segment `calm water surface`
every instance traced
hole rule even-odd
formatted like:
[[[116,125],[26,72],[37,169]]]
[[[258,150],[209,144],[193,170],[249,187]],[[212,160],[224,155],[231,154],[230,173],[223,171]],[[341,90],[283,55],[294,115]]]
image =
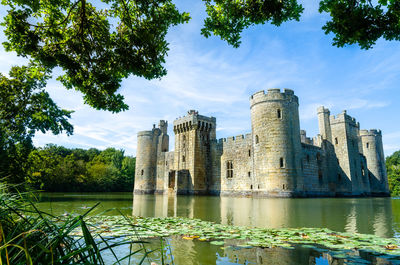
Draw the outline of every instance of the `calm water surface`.
[[[383,237],[395,237],[400,238],[400,198],[332,198],[308,199],[246,198],[229,197],[199,196],[131,195],[133,193],[42,193],[38,204],[41,209],[57,214],[70,213],[81,213],[100,201],[98,212],[114,208],[120,209],[125,214],[149,217],[179,216],[200,219],[224,224],[254,227],[276,228],[291,227],[324,227],[337,231],[343,231],[374,234]],[[223,249],[205,242],[187,241],[171,237],[170,241],[176,264],[346,264],[342,262],[332,263],[332,258],[325,254],[314,250],[306,249],[287,250],[283,249],[265,249],[257,248],[236,250],[232,249]],[[369,264],[400,264],[391,262],[378,262],[366,259]],[[108,215],[119,214],[116,210],[103,213]]]

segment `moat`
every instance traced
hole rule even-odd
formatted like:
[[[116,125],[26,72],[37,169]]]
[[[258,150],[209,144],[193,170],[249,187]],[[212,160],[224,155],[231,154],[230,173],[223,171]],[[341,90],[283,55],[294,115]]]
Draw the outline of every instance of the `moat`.
[[[383,237],[393,237],[400,238],[400,199],[394,198],[329,198],[307,199],[265,198],[241,198],[209,196],[174,196],[152,195],[133,195],[129,193],[45,193],[40,196],[39,208],[56,214],[75,213],[82,213],[97,202],[101,202],[97,212],[113,208],[119,208],[123,214],[150,217],[180,216],[200,219],[224,224],[254,227],[277,228],[315,227],[325,227],[338,232],[343,231],[377,235]],[[308,249],[298,249],[290,250],[288,255],[288,250],[274,249],[231,252],[218,246],[213,246],[205,242],[170,239],[170,243],[172,248],[176,264],[245,264],[273,264],[274,259],[280,260],[285,257],[280,264],[322,264],[330,264],[322,254],[312,252]],[[259,257],[269,258],[271,262],[259,263]],[[111,215],[118,215],[117,210],[105,213]],[[260,250],[266,253],[259,254]]]

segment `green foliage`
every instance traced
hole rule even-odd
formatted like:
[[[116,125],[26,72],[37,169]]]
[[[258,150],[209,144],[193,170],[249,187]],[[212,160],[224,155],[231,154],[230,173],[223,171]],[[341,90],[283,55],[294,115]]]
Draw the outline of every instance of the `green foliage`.
[[[206,9],[208,16],[204,21],[204,26],[201,32],[206,38],[213,34],[220,37],[234,47],[239,47],[240,43],[240,37],[242,30],[256,24],[265,24],[267,21],[274,25],[279,26],[284,22],[291,20],[296,20],[298,21],[303,10],[302,6],[298,4],[296,0],[218,0],[203,0],[206,5]]]
[[[291,248],[296,245],[303,244],[313,248],[324,248],[334,250],[348,250],[352,249],[382,254],[393,255],[393,260],[398,260],[400,253],[400,239],[396,238],[384,238],[370,234],[362,234],[347,232],[337,232],[324,228],[284,228],[274,229],[253,227],[225,225],[202,220],[180,217],[136,217],[124,218],[120,216],[97,216],[88,219],[88,223],[97,224],[101,223],[106,227],[106,231],[103,227],[96,227],[94,230],[108,237],[128,235],[134,239],[139,238],[144,238],[178,236],[185,240],[192,240],[207,241],[214,245],[233,245],[235,241],[240,243],[240,247],[249,247],[256,246],[266,248],[273,248],[278,247]],[[78,229],[73,232],[78,235],[83,232]],[[342,258],[349,258],[354,257],[354,253],[349,253],[349,256]],[[131,222],[136,223],[136,227],[130,227]]]
[[[397,151],[390,156],[386,158],[386,166],[388,175],[389,187],[392,196],[400,196],[400,151]]]
[[[88,150],[80,149],[68,149],[64,147],[53,145],[47,145],[46,147],[36,149],[29,154],[28,164],[29,166],[26,181],[35,188],[47,191],[133,191],[135,168],[135,158],[124,155],[124,151],[111,148],[101,151],[92,148]]]
[[[64,72],[58,78],[67,89],[75,89],[83,93],[85,103],[95,108],[117,112],[128,109],[123,96],[117,92],[123,79],[131,75],[152,79],[163,77],[167,73],[163,65],[169,48],[165,37],[170,27],[190,21],[189,13],[178,11],[172,0],[149,1],[145,0],[53,0],[49,1],[37,0],[2,0],[2,4],[8,8],[7,13],[2,24],[5,28],[5,35],[7,39],[3,44],[7,51],[15,51],[17,55],[29,58],[36,70],[41,66],[50,74],[55,67],[60,67]],[[362,49],[371,48],[380,37],[390,40],[400,40],[400,2],[396,0],[379,0],[376,4],[369,0],[321,0],[319,11],[328,13],[331,18],[323,28],[326,34],[334,33],[333,44],[339,47],[349,44],[359,44]],[[207,14],[201,34],[208,38],[212,34],[218,36],[234,47],[239,47],[242,30],[254,25],[268,23],[279,26],[286,21],[299,20],[304,8],[295,0],[204,0]]]
[[[77,265],[96,264],[102,265],[109,264],[120,264],[123,260],[125,264],[143,264],[144,261],[148,262],[147,256],[151,251],[146,250],[145,242],[137,240],[131,240],[126,237],[110,237],[106,238],[97,233],[91,232],[92,228],[86,222],[87,217],[98,204],[89,209],[85,214],[77,216],[57,217],[41,211],[35,207],[31,194],[12,194],[8,192],[8,187],[0,182],[0,264],[4,264],[21,265],[25,264],[46,265],[73,264]],[[115,253],[122,246],[129,250],[127,253],[118,257]],[[82,231],[81,236],[71,235],[73,230],[78,228]],[[134,247],[135,251],[131,251]],[[104,257],[108,257],[107,261]]]
[[[6,27],[5,32],[7,39],[3,44],[7,51],[14,51],[20,56],[28,56],[34,62],[50,71],[56,67],[60,67],[64,70],[64,74],[57,78],[69,89],[75,89],[82,92],[86,103],[97,109],[103,109],[116,112],[129,108],[123,101],[123,96],[116,93],[122,80],[132,74],[149,79],[159,78],[167,73],[163,65],[168,49],[168,44],[165,39],[168,29],[172,26],[187,22],[190,18],[187,13],[180,13],[170,0],[153,1],[143,0],[130,1],[122,0],[103,0],[99,8],[94,5],[99,1],[83,0],[32,1],[28,0],[3,0],[2,4],[8,6],[8,13],[2,25]]]
[[[390,41],[393,40],[400,40],[400,2],[397,0],[380,0],[376,1],[366,0],[324,0],[320,2],[319,12],[328,12],[332,18],[322,27],[326,34],[334,33],[333,45],[340,47],[350,44],[357,44],[363,49],[370,49],[380,37]]]
[[[9,73],[9,78],[0,73],[0,175],[9,177],[11,182],[19,182],[23,179],[25,162],[29,153],[32,149],[32,138],[37,131],[45,132],[50,131],[57,135],[64,131],[68,134],[72,134],[73,130],[72,125],[67,121],[71,114],[71,111],[60,109],[51,99],[49,95],[44,89],[46,81],[49,77],[44,68],[30,66],[28,67],[12,67]]]

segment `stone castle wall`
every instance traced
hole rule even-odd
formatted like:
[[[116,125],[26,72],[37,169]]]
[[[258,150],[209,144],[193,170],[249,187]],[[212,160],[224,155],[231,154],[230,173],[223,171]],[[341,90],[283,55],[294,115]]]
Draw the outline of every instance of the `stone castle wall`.
[[[317,109],[320,134],[312,138],[307,137],[305,131],[300,129],[299,114],[298,110],[299,102],[292,89],[270,89],[266,91],[260,91],[250,96],[251,126],[251,133],[216,140],[216,118],[199,115],[195,110],[189,111],[187,115],[174,120],[173,128],[175,135],[175,150],[169,153],[169,137],[167,133],[168,122],[162,121],[150,131],[139,132],[136,163],[135,193],[211,194],[232,195],[251,195],[285,197],[359,196],[389,196],[381,133],[379,130],[361,130],[358,122],[344,111],[336,116],[330,115],[330,111],[323,107]]]
[[[258,190],[258,186],[254,186],[254,174],[252,166],[253,155],[252,146],[252,138],[250,133],[245,135],[239,135],[235,137],[231,137],[220,139],[222,146],[223,152],[221,156],[221,169],[220,173],[221,179],[221,194],[248,194],[254,190]],[[233,168],[229,168],[231,164]],[[231,170],[233,174],[229,174]]]

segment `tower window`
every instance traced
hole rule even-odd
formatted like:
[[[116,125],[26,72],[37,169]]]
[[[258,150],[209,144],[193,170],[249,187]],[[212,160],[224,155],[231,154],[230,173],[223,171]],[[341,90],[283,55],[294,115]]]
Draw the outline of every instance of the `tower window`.
[[[141,175],[143,176],[144,172],[143,168],[141,171]]]
[[[283,190],[285,190],[286,186],[285,188],[285,184],[283,184],[283,188],[282,186]]]
[[[337,146],[338,142],[338,138],[335,138],[335,143]]]
[[[322,171],[320,170],[318,170],[318,176],[320,184],[322,184],[323,176]]]
[[[227,169],[226,176],[228,178],[233,178],[233,162],[231,161],[227,161],[226,168]]]
[[[284,163],[284,159],[282,156],[280,159],[280,168],[284,168],[285,167]]]
[[[281,109],[277,109],[277,118],[281,119],[282,117]]]
[[[369,143],[366,143],[366,148],[369,148]]]
[[[251,150],[248,150],[248,156],[251,157]]]
[[[185,162],[185,156],[182,156],[182,162]]]
[[[251,172],[248,172],[248,177],[251,177]]]
[[[257,134],[255,137],[255,143],[258,144],[259,142],[259,138]]]

